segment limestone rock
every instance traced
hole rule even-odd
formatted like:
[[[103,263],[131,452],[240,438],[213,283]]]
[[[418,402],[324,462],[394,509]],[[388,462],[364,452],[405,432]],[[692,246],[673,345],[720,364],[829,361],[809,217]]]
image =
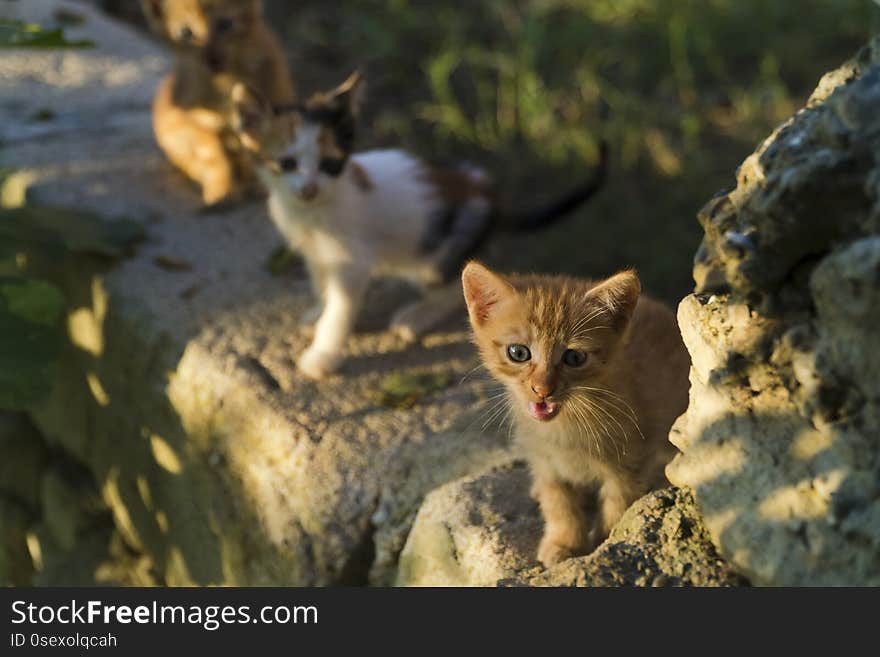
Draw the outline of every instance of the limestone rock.
[[[525,569],[536,565],[536,552],[542,529],[542,522],[537,505],[529,497],[530,482],[527,469],[523,463],[513,463],[482,474],[464,478],[439,488],[429,494],[419,511],[400,558],[396,584],[402,586],[494,586],[501,580],[515,577]]]
[[[754,583],[772,585],[880,585],[880,401],[877,321],[880,298],[880,98],[880,40],[876,40],[851,62],[824,77],[806,108],[774,132],[740,168],[736,189],[711,201],[699,215],[706,233],[695,263],[697,294],[684,299],[679,309],[679,323],[693,360],[690,408],[673,429],[672,440],[684,453],[666,470],[674,484],[691,486],[714,543],[722,554]]]
[[[631,506],[605,542],[592,554],[563,562],[549,570],[521,582],[533,586],[741,586],[747,584],[716,552],[697,510],[691,493],[688,489],[667,488],[646,495]]]
[[[625,514],[608,539],[590,555],[565,561],[546,571],[534,558],[544,525],[538,507],[529,497],[530,481],[526,466],[516,462],[450,483],[430,493],[420,509],[400,559],[396,584],[410,586],[735,586],[747,583],[718,556],[698,513],[689,490],[670,488],[652,493],[637,501]]]
[[[423,500],[430,492],[447,482],[453,481],[470,473],[483,471],[510,462],[511,456],[506,436],[494,423],[483,428],[485,417],[481,414],[468,414],[446,432],[428,438],[421,443],[407,447],[415,453],[404,455],[392,462],[383,481],[377,508],[373,515],[375,556],[370,572],[370,584],[386,586],[394,584],[399,558]]]

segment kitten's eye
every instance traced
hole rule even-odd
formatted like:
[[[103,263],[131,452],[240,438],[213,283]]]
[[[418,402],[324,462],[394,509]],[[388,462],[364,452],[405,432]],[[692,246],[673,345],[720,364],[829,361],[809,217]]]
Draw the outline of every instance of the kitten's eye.
[[[179,35],[180,39],[187,42],[192,40],[194,36],[192,29],[188,26],[184,25],[179,30]]]
[[[531,358],[531,353],[527,346],[517,344],[507,346],[507,354],[511,361],[519,363],[528,362]]]
[[[298,162],[296,158],[292,157],[285,157],[278,160],[278,165],[281,171],[286,172],[292,172],[298,170]]]
[[[565,365],[575,368],[583,366],[587,361],[587,354],[582,351],[571,349],[567,349],[562,356],[562,360]]]
[[[234,23],[233,19],[227,17],[223,17],[216,20],[214,24],[214,31],[218,34],[222,34],[230,31],[234,27]]]

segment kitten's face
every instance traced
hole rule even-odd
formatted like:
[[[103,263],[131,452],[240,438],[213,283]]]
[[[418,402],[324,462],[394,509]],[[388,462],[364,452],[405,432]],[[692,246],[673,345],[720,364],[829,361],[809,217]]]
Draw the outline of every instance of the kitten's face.
[[[639,281],[634,272],[624,272],[594,286],[586,282],[562,277],[525,277],[505,278],[476,263],[470,263],[463,272],[463,287],[476,343],[480,350],[485,364],[494,377],[505,385],[513,403],[537,422],[549,422],[561,417],[581,424],[588,416],[602,413],[591,400],[606,396],[609,365],[625,334],[640,293]]]
[[[278,113],[254,98],[253,92],[237,87],[232,94],[237,116],[236,123],[244,145],[259,155],[274,183],[284,185],[295,199],[303,203],[316,203],[333,196],[334,188],[347,165],[353,148],[357,106],[357,96],[362,78],[356,73],[339,87],[329,93],[316,95],[302,106]]]
[[[198,54],[213,72],[222,71],[228,63],[233,62],[241,54],[240,49],[250,43],[252,28],[260,21],[262,14],[262,4],[260,0],[141,0],[144,12],[153,30],[168,41],[179,51]]]

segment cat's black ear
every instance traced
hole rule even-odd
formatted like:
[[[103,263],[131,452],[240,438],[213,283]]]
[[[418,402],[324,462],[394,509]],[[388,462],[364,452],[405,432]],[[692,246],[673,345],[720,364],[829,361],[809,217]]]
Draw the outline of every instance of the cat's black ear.
[[[626,328],[635,310],[641,291],[640,282],[638,276],[634,270],[626,270],[615,275],[598,284],[589,291],[587,297],[600,301],[606,308],[606,314],[613,328],[620,330]]]
[[[503,278],[478,262],[470,262],[464,269],[462,273],[462,280],[463,292],[472,324],[476,327],[481,326],[487,322],[504,302],[514,294],[512,286]]]
[[[364,74],[358,70],[350,75],[347,79],[329,94],[328,101],[338,109],[353,115],[359,114],[363,99],[365,84]]]
[[[237,83],[232,89],[232,124],[245,146],[253,150],[259,150],[259,145],[268,128],[273,113],[271,106],[261,94],[252,88],[242,83]]]

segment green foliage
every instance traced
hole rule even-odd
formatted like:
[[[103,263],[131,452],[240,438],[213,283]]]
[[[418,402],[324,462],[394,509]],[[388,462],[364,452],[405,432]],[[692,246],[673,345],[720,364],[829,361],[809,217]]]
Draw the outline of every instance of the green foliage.
[[[694,214],[707,199],[732,182],[735,168],[775,126],[801,107],[820,77],[853,55],[880,27],[880,7],[866,0],[477,0],[345,0],[337,4],[319,0],[300,0],[293,11],[288,0],[266,0],[267,11],[296,59],[295,76],[304,93],[336,84],[355,66],[367,71],[367,100],[360,146],[407,146],[430,158],[474,161],[489,170],[512,207],[541,203],[582,179],[596,156],[596,141],[601,133],[612,145],[611,175],[603,193],[569,220],[528,243],[495,241],[496,251],[486,256],[501,268],[546,270],[598,277],[626,265],[637,266],[647,290],[674,303],[693,286],[689,267],[701,236]],[[609,108],[607,120],[600,120],[602,102]]]
[[[56,360],[61,348],[63,336],[61,324],[64,308],[64,297],[56,287],[44,281],[20,277],[0,277],[0,409],[21,409],[45,396],[50,390]]]
[[[324,3],[306,0],[294,11],[278,0],[274,23],[289,22],[286,36],[306,62],[344,61],[343,70],[365,62],[370,70],[371,97],[380,108],[379,127],[407,140],[419,128],[428,127],[442,150],[510,151],[518,142],[543,161],[559,165],[594,157],[595,133],[600,129],[596,111],[600,98],[610,106],[610,119],[602,129],[621,149],[628,169],[643,163],[656,167],[661,175],[679,175],[687,165],[682,159],[701,153],[714,133],[754,140],[793,111],[806,89],[880,27],[880,9],[865,0],[802,0],[798,3],[734,0],[478,0],[464,4],[453,0],[377,2],[373,0],[347,0],[339,10],[329,10]],[[409,120],[394,114],[399,105],[412,101],[412,106],[399,108]],[[326,75],[316,85],[329,86]],[[419,121],[411,121],[414,105]]]
[[[428,373],[394,373],[384,379],[380,386],[378,400],[382,405],[397,408],[409,408],[415,405],[421,398],[448,387],[451,381],[449,373],[426,372]]]
[[[265,265],[266,270],[274,276],[281,276],[303,266],[303,262],[301,257],[293,251],[284,246],[278,246],[270,255],[267,259]]]
[[[59,208],[27,206],[16,208],[0,209],[0,409],[19,410],[39,401],[50,391],[56,362],[64,338],[63,323],[65,300],[61,290],[51,283],[36,277],[28,270],[34,258],[57,262],[70,256],[86,254],[106,258],[117,258],[123,256],[132,243],[142,237],[142,229],[138,223],[124,219],[106,221],[94,214]]]
[[[84,40],[70,41],[65,37],[63,28],[48,29],[32,24],[0,17],[0,48],[77,48],[92,47],[94,43]]]

